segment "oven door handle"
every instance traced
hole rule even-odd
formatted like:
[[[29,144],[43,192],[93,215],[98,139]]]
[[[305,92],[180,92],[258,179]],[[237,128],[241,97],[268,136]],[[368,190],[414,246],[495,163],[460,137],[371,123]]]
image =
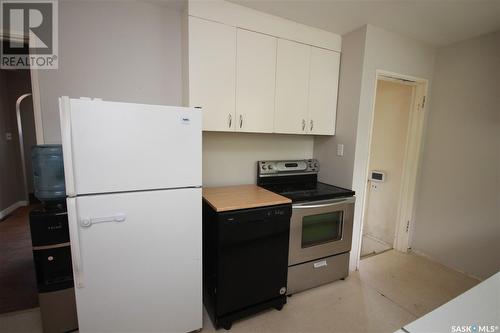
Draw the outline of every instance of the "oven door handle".
[[[350,203],[354,202],[355,198],[350,198],[348,199],[344,199],[332,201],[326,203],[310,204],[298,204],[292,205],[293,210],[294,209],[305,209],[320,208],[336,206],[340,204]]]

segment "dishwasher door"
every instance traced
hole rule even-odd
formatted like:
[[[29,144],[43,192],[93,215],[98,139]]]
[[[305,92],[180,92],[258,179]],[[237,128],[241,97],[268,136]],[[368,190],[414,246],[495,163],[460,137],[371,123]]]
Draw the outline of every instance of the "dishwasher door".
[[[217,235],[218,239],[217,259],[217,315],[221,316],[286,295],[290,220],[291,214],[291,205],[278,205],[267,207],[242,210],[219,214]]]

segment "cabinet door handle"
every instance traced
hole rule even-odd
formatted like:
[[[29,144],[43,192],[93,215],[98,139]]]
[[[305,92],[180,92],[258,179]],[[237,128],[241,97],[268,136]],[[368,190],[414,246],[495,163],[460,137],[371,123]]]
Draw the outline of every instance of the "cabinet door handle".
[[[314,126],[313,124],[313,120],[311,118],[310,123],[310,131],[312,131]]]
[[[306,123],[305,119],[302,119],[302,131],[306,130],[305,129]]]
[[[243,122],[243,117],[244,116],[240,115],[240,122],[239,127],[242,128]]]
[[[228,116],[228,127],[231,128],[232,124],[232,116],[230,113]]]

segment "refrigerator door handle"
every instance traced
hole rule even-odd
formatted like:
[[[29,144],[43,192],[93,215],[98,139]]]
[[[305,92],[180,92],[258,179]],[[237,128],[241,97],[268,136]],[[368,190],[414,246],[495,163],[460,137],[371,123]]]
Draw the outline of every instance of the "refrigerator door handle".
[[[80,225],[83,227],[89,227],[94,224],[98,223],[113,222],[124,222],[126,219],[126,215],[123,213],[117,213],[116,215],[112,216],[101,217],[84,219],[80,220]]]
[[[83,277],[83,269],[79,235],[79,230],[78,217],[76,203],[76,198],[69,198],[67,201],[67,208],[70,236],[73,268],[75,284],[76,288],[84,288]]]

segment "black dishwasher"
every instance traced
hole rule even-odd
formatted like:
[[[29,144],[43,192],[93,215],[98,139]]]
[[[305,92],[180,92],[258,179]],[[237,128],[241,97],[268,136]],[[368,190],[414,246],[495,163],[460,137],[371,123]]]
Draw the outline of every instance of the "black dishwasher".
[[[233,321],[248,315],[273,307],[280,310],[286,302],[286,294],[290,219],[292,211],[291,204],[269,206],[257,208],[236,210],[224,212],[217,212],[204,200],[203,205],[203,266],[204,304],[215,326],[230,329]]]

